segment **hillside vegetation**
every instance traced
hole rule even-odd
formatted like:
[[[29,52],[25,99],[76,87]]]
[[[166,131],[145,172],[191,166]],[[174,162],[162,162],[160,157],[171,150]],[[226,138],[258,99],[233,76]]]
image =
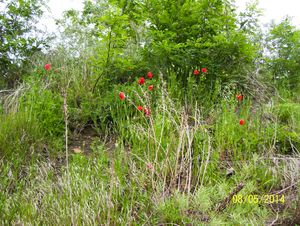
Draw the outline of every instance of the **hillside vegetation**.
[[[300,103],[299,80],[300,30],[291,25],[292,18],[286,17],[279,23],[271,22],[263,29],[259,24],[259,16],[263,14],[257,7],[258,2],[248,3],[245,11],[237,15],[234,1],[226,0],[117,0],[85,0],[82,11],[71,10],[63,12],[63,19],[55,20],[61,31],[54,36],[35,29],[35,24],[43,14],[44,0],[5,0],[0,3],[1,8],[0,59],[0,175],[0,225],[249,225],[300,225],[300,196],[299,192],[300,172]]]

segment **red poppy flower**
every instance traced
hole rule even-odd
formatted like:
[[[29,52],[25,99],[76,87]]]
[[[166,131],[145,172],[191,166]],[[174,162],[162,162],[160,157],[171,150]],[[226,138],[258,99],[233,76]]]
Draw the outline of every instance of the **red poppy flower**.
[[[151,163],[150,165],[149,163],[147,166],[148,169],[151,169],[152,167]]]
[[[239,99],[242,99],[242,95],[238,94],[240,95],[237,95],[238,100]]]
[[[148,116],[149,114],[149,109],[147,108],[145,108],[145,112]]]
[[[199,74],[199,73],[196,69],[194,72],[195,75]]]
[[[207,71],[204,67],[201,71],[204,73],[208,72]]]
[[[239,125],[243,125],[244,124],[244,120],[241,119],[239,123],[241,124]]]
[[[145,81],[143,77],[137,82],[140,84],[146,83],[145,82]]]
[[[47,65],[46,63],[45,68],[47,70],[51,69],[51,67],[48,63]]]
[[[149,88],[149,90],[152,90],[153,89],[153,85],[150,85]]]
[[[151,72],[149,72],[146,74],[150,77],[148,78],[152,78],[152,76]]]
[[[141,106],[138,106],[137,108],[140,112],[143,108]]]
[[[120,99],[123,99],[124,97],[123,93],[120,93],[119,95]]]

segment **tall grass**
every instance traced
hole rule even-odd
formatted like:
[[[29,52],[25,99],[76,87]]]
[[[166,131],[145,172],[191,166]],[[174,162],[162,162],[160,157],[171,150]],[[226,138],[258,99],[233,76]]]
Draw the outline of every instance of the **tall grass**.
[[[300,176],[296,170],[299,165],[296,152],[296,143],[299,139],[297,119],[298,115],[296,104],[291,104],[290,108],[282,104],[270,109],[254,104],[254,100],[244,95],[241,101],[236,98],[237,92],[234,88],[222,89],[216,87],[214,98],[206,101],[205,108],[198,92],[202,88],[196,86],[191,76],[188,81],[188,90],[186,98],[176,82],[167,83],[162,73],[154,74],[154,78],[142,85],[112,85],[112,90],[102,93],[90,94],[85,84],[80,82],[87,78],[81,78],[80,65],[57,63],[63,70],[46,71],[47,76],[41,75],[41,80],[30,79],[13,94],[5,98],[6,102],[2,105],[3,113],[0,117],[1,181],[1,209],[0,218],[3,225],[130,225],[162,225],[166,224],[181,225],[263,225],[284,219],[296,220],[298,215],[294,212],[287,212],[287,208],[294,208],[298,203],[291,201],[269,205],[265,203],[251,203],[247,200],[242,203],[234,203],[229,197],[236,195],[257,195],[260,199],[263,195],[278,194],[296,198],[295,185]],[[105,148],[105,141],[95,141],[92,146],[93,152],[89,158],[82,154],[59,155],[68,146],[64,144],[71,136],[65,125],[68,116],[75,129],[90,123],[100,134],[104,131],[114,132],[118,136],[116,148],[109,150]],[[65,102],[60,92],[64,74],[69,85],[67,98]],[[279,146],[292,152],[289,157],[279,155]],[[148,107],[150,114],[138,110],[136,106]],[[118,93],[123,92],[126,98],[120,101]],[[271,217],[278,215],[274,209],[278,209],[280,216],[277,220]],[[148,85],[155,85],[153,90],[148,90]],[[239,124],[240,119],[245,121],[244,126]],[[68,112],[62,109],[68,104]],[[285,130],[284,124],[292,128]],[[55,69],[55,60],[51,66]],[[108,122],[111,127],[108,131]],[[81,89],[83,94],[79,95]]]

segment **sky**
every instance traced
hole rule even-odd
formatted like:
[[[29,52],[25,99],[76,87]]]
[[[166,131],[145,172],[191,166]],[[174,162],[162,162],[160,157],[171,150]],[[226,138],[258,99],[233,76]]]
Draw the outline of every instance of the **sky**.
[[[43,9],[45,12],[42,19],[41,20],[38,25],[39,27],[43,27],[47,28],[47,31],[55,31],[57,28],[54,21],[54,18],[62,18],[62,15],[63,11],[71,9],[82,10],[83,10],[84,4],[83,5],[83,0],[48,0],[47,6],[48,5],[51,11],[52,12],[48,12],[45,8]]]
[[[292,24],[300,29],[300,17],[299,13],[300,5],[300,0],[259,0],[258,8],[265,8],[264,16],[260,18],[262,23],[268,23],[273,19],[277,22],[281,21],[285,15],[294,16]],[[48,31],[54,31],[57,29],[55,25],[53,17],[60,18],[64,10],[67,10],[72,8],[78,10],[82,10],[84,5],[83,4],[83,0],[49,0],[48,4],[53,14],[47,13],[45,18],[40,21],[40,26],[46,26]],[[250,2],[247,0],[235,0],[236,4],[239,8],[238,7],[238,11],[244,11],[246,7],[246,2]]]
[[[262,23],[267,23],[274,19],[277,23],[281,22],[285,15],[293,16],[292,24],[298,28],[300,28],[300,15],[299,11],[300,7],[300,0],[259,0],[258,8],[262,8],[266,10],[263,12],[264,16],[260,19]],[[246,7],[246,2],[250,2],[251,1],[241,0],[235,0],[236,4],[241,10],[242,12]]]

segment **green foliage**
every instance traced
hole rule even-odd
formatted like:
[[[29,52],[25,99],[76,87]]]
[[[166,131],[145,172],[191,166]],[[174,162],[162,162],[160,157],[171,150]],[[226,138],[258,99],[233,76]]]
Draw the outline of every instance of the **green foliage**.
[[[47,41],[51,39],[50,37],[42,39],[28,35],[32,31],[35,29],[35,24],[42,15],[43,13],[41,7],[46,5],[43,0],[3,0],[0,4],[5,4],[5,6],[0,14],[0,55],[0,66],[1,80],[6,80],[0,85],[8,86],[12,86],[15,82],[15,80],[21,78],[20,70],[23,70],[22,64],[26,64],[26,62],[31,55],[42,50],[42,46],[47,47]]]
[[[258,23],[259,21],[259,17],[262,16],[262,11],[261,9],[257,9],[259,2],[260,1],[256,0],[253,2],[246,2],[246,10],[245,12],[241,12],[239,16],[240,25],[240,29],[244,31],[243,32],[253,36],[255,37],[255,33],[259,27]]]
[[[61,136],[64,132],[64,115],[62,109],[63,104],[63,100],[60,94],[53,93],[49,90],[41,90],[41,86],[37,86],[32,88],[30,92],[25,96],[26,102],[25,100],[24,107],[27,108],[31,108],[32,111],[36,112],[38,119],[38,123],[40,127],[45,133],[46,135],[53,136]]]
[[[178,3],[165,1],[162,5],[149,0],[144,3],[137,1],[111,1],[110,5],[100,1],[85,1],[85,7],[81,14],[75,11],[69,11],[64,14],[66,19],[58,22],[65,27],[65,34],[69,34],[72,39],[79,41],[89,48],[96,40],[98,46],[97,51],[91,58],[97,78],[95,82],[101,93],[102,89],[98,82],[106,87],[115,82],[122,83],[134,81],[136,77],[146,73],[150,68],[157,73],[159,68],[165,72],[174,72],[186,92],[187,84],[187,79],[195,69],[208,68],[206,79],[196,78],[196,84],[201,84],[204,89],[214,89],[217,79],[221,85],[232,80],[231,75],[241,72],[243,64],[250,64],[255,58],[255,52],[257,48],[247,36],[251,27],[255,26],[260,12],[256,9],[256,5],[248,5],[248,12],[241,16],[248,21],[242,26],[250,28],[238,30],[239,23],[235,11],[234,5],[228,1],[194,1],[190,2],[182,1]]]
[[[284,103],[282,104],[278,104],[274,110],[276,111],[277,109],[278,113],[278,118],[281,122],[285,123],[289,123],[298,125],[298,123],[300,119],[300,105],[297,103]]]
[[[300,68],[298,59],[299,55],[300,31],[291,25],[291,18],[286,16],[281,23],[277,24],[273,21],[270,25],[269,31],[266,39],[268,51],[272,54],[270,58],[266,58],[268,65],[272,72],[274,77],[274,83],[280,86],[286,86],[292,90],[298,87],[299,81],[299,68]]]
[[[45,134],[43,133],[42,129],[38,123],[37,125],[38,117],[37,111],[33,111],[31,106],[15,106],[12,110],[2,113],[0,118],[1,122],[0,133],[0,141],[1,157],[5,157],[6,162],[7,161],[16,156],[23,165],[28,158],[31,153],[37,148],[38,148]]]
[[[145,60],[149,59],[150,65],[154,67],[170,69],[174,71],[184,87],[187,85],[187,79],[191,73],[196,69],[207,68],[208,70],[205,82],[206,88],[210,89],[215,85],[215,81],[219,78],[222,83],[230,78],[223,75],[227,74],[231,75],[237,73],[243,63],[249,63],[255,56],[254,52],[255,48],[247,38],[245,33],[237,28],[237,21],[234,6],[228,1],[182,1],[178,2],[166,1],[159,5],[153,1],[147,1],[143,10],[148,17],[149,23],[148,41],[143,49],[143,55]],[[199,78],[196,82],[199,83]]]
[[[298,103],[294,103],[288,102],[285,103],[279,104],[275,106],[271,110],[273,114],[277,116],[278,122],[277,131],[273,131],[275,130],[273,129],[270,130],[274,132],[272,133],[277,133],[276,136],[276,146],[278,150],[279,151],[284,154],[285,153],[290,153],[300,149],[300,133],[299,128],[300,124],[299,123],[300,117],[299,113],[300,107]]]
[[[265,225],[274,216],[281,220],[296,202],[279,205],[278,216],[268,204],[224,202],[241,181],[245,186],[236,194],[243,196],[268,194],[279,191],[293,197],[293,184],[300,178],[298,157],[300,130],[299,95],[285,86],[290,85],[294,78],[282,77],[278,97],[276,88],[271,94],[266,87],[273,70],[271,66],[284,66],[285,60],[277,56],[268,62],[270,67],[260,71],[255,65],[262,65],[261,58],[264,53],[262,46],[262,34],[257,24],[260,13],[256,2],[247,5],[246,11],[237,16],[232,1],[221,0],[161,1],[150,0],[142,1],[109,1],[84,1],[84,11],[71,10],[64,12],[64,18],[56,21],[65,29],[61,36],[64,41],[55,47],[54,51],[35,54],[26,68],[27,74],[22,85],[13,94],[8,90],[1,90],[0,141],[0,189],[0,224],[9,225],[22,224],[71,225],[73,217],[75,224],[104,225],[109,221],[114,225],[157,225],[161,224],[194,225]],[[75,139],[68,139],[68,149],[81,148],[81,153],[68,152],[69,168],[65,163],[65,126],[62,93],[64,89],[67,93],[69,133],[67,138],[89,139],[84,128],[91,125],[98,133],[93,142],[83,141],[84,147]],[[270,45],[273,51],[293,55],[287,46],[280,46],[279,37],[296,48],[297,32],[287,23],[279,27],[287,31],[287,37],[280,36],[279,28],[273,29]],[[264,107],[264,99],[276,104],[271,108]],[[44,70],[45,63],[51,64],[51,70]],[[142,76],[146,79],[143,85],[137,83]],[[146,76],[147,71],[152,71],[153,79]],[[119,98],[120,91],[126,96],[123,100]],[[150,114],[146,116],[144,108],[149,108]],[[243,94],[242,100],[237,99],[237,94]],[[200,72],[202,68],[207,68],[207,73]],[[140,112],[136,106],[140,106],[144,109]],[[199,71],[198,75],[193,74],[195,69]],[[246,123],[239,125],[241,118]],[[69,196],[67,189],[71,192],[72,201]],[[218,209],[221,205],[225,206],[224,210]]]
[[[91,62],[95,76],[95,80],[91,91],[95,92],[97,87],[97,92],[103,92],[103,86],[107,88],[112,87],[110,83],[124,83],[128,81],[134,81],[136,77],[148,72],[146,63],[142,61],[138,52],[139,44],[137,39],[139,39],[137,31],[137,12],[132,9],[133,3],[127,2],[119,7],[113,3],[109,4],[101,1],[85,1],[84,9],[81,14],[73,10],[64,13],[65,20],[57,20],[57,23],[64,27],[66,37],[71,38],[71,42],[81,43],[78,48],[83,45],[91,52],[89,61]]]

